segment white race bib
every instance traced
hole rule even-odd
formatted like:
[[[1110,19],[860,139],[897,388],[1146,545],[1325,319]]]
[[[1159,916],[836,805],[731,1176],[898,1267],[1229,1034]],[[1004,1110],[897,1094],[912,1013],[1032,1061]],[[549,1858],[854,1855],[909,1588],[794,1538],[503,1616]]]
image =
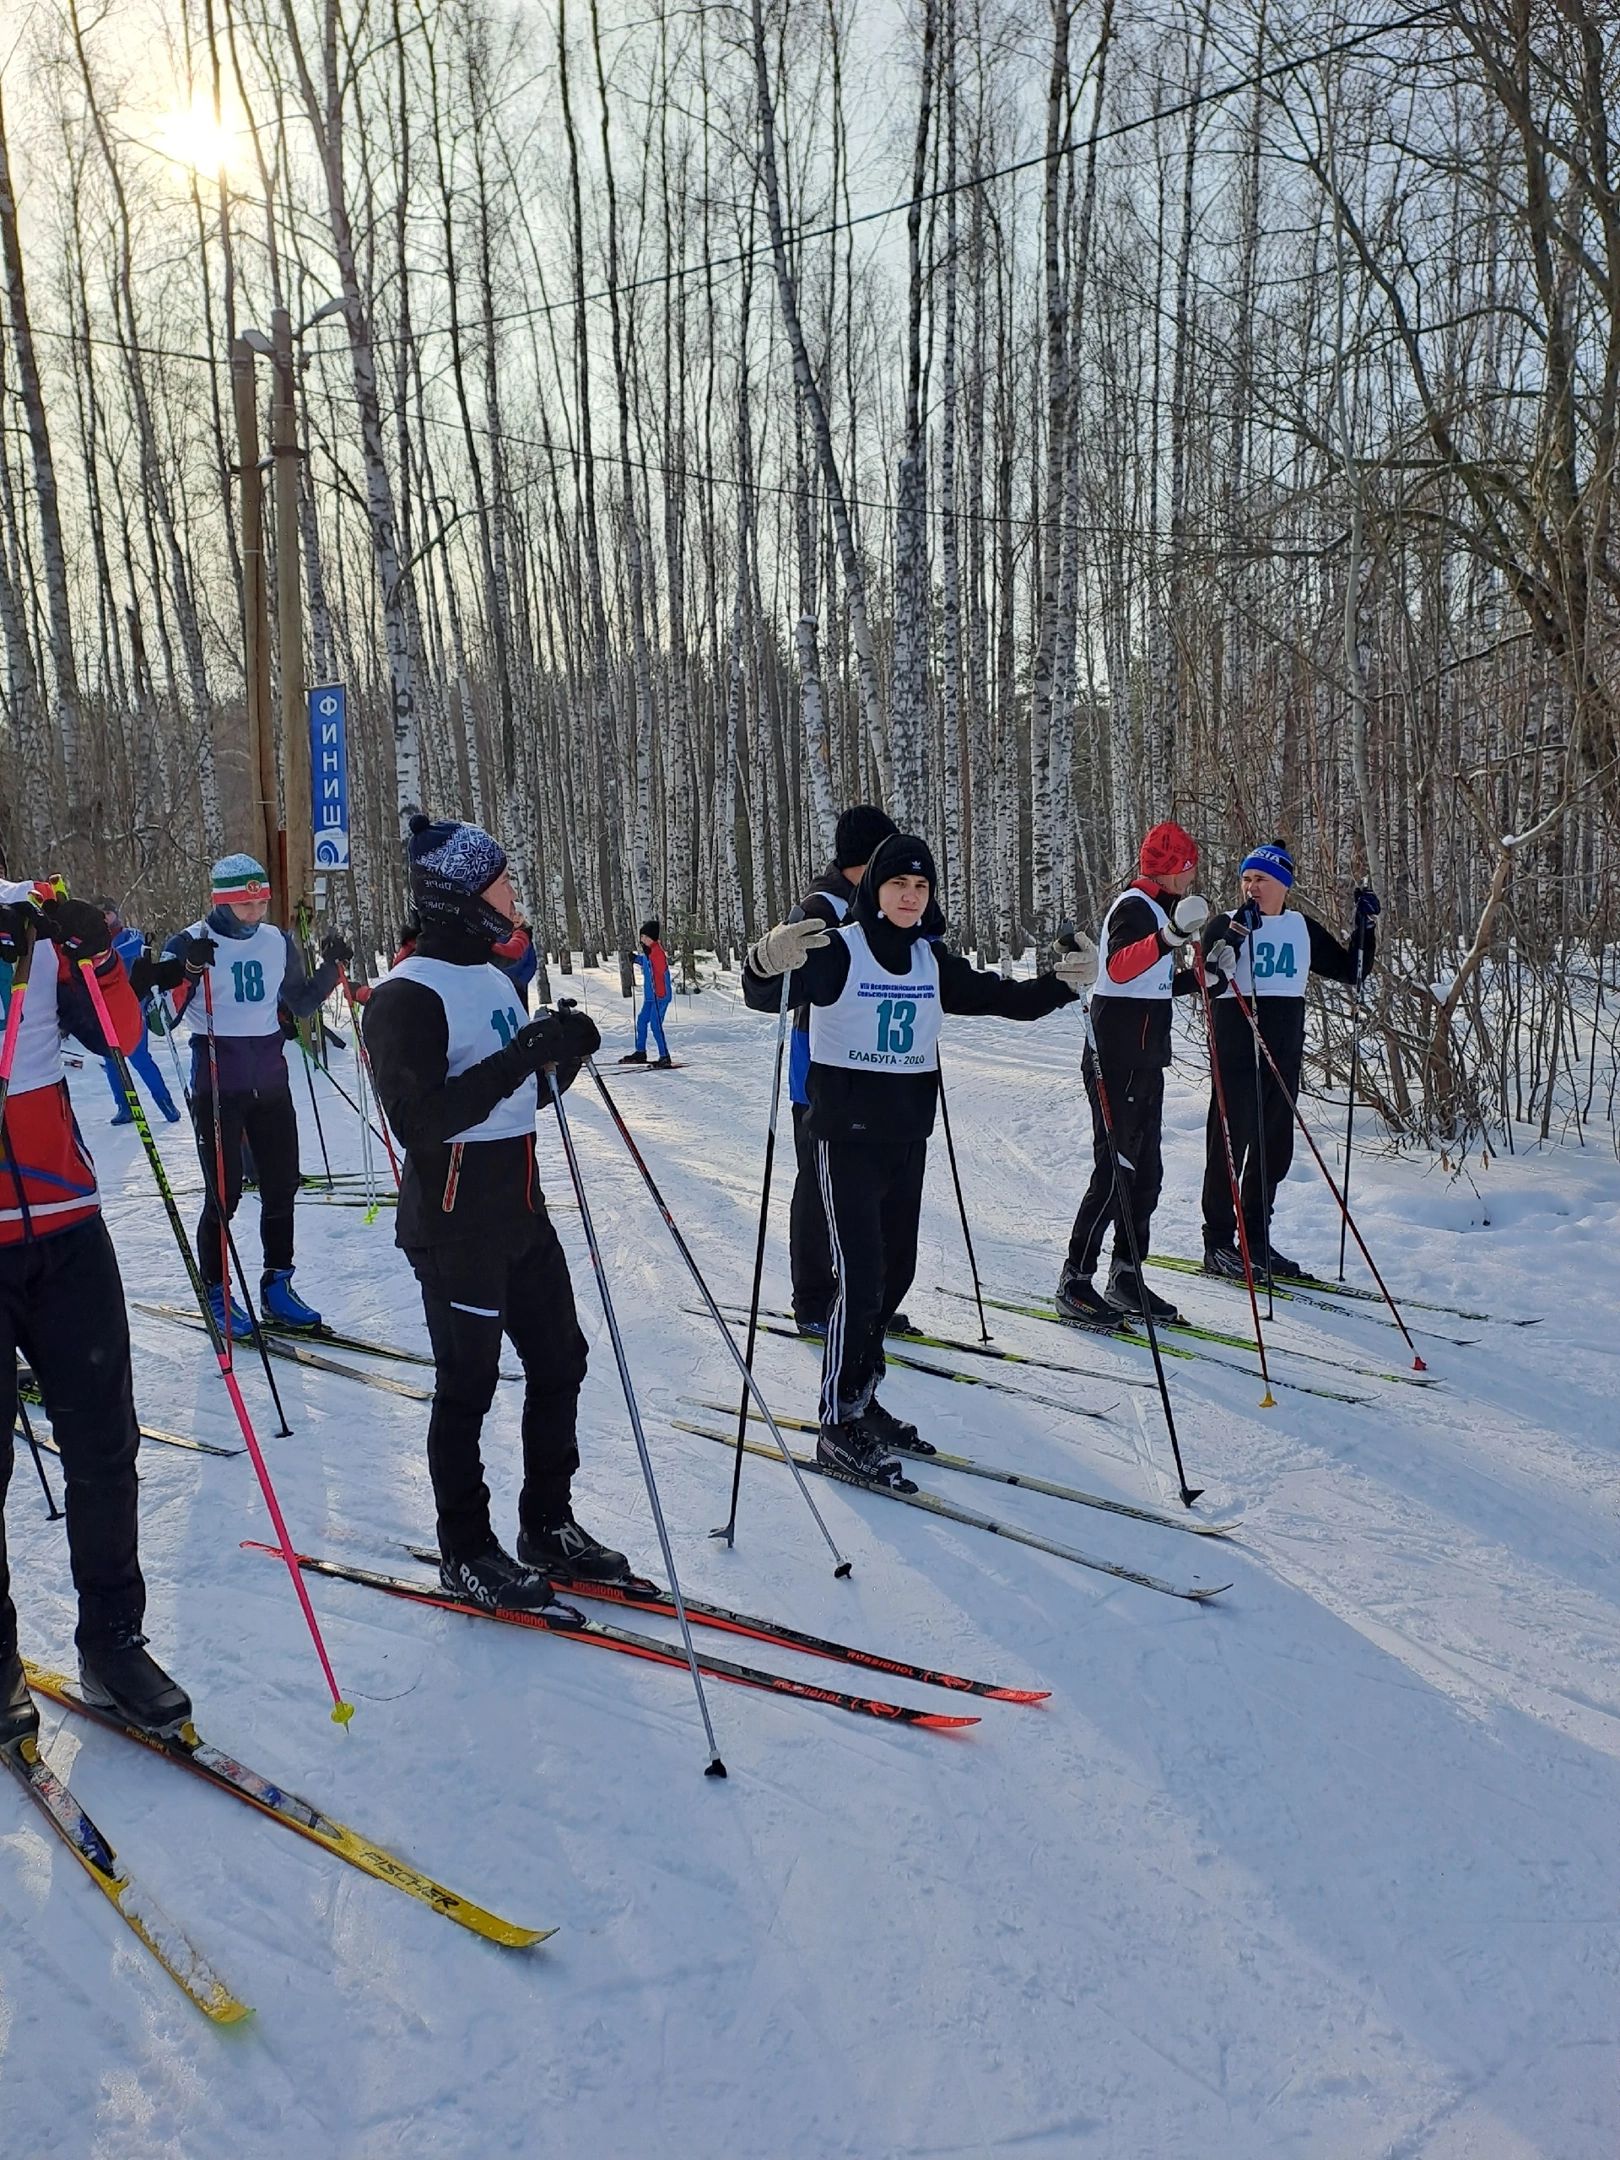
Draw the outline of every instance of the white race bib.
[[[509,977],[494,964],[466,966],[413,954],[394,967],[382,980],[408,979],[434,991],[445,1009],[448,1031],[448,1075],[455,1078],[510,1043],[527,1019]],[[538,1104],[538,1078],[531,1073],[479,1123],[451,1136],[452,1143],[479,1142],[526,1136],[534,1131]]]
[[[906,1073],[937,1070],[937,1046],[941,1023],[938,963],[930,940],[919,938],[912,944],[910,972],[905,978],[890,974],[876,962],[861,925],[847,923],[834,934],[844,939],[850,954],[849,972],[841,994],[832,1004],[810,1008],[810,1056],[812,1064],[880,1072]]]

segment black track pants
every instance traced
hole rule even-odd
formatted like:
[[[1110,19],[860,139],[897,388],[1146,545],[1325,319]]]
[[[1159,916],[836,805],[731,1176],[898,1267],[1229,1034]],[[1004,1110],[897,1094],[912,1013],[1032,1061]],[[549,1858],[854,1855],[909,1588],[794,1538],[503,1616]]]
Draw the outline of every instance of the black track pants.
[[[220,1097],[226,1215],[233,1218],[242,1194],[244,1140],[251,1151],[260,1196],[260,1233],[265,1271],[292,1266],[294,1253],[294,1207],[300,1185],[299,1142],[296,1112],[289,1087],[266,1093],[224,1094]],[[203,1091],[193,1097],[193,1114],[204,1177],[205,1200],[196,1231],[196,1253],[204,1281],[212,1285],[222,1280],[220,1220],[215,1206],[216,1158],[213,1096]]]
[[[0,1247],[0,1654],[10,1653],[18,1640],[4,1545],[3,1502],[14,1464],[18,1357],[27,1362],[40,1385],[63,1464],[69,1556],[79,1603],[78,1641],[82,1644],[144,1617],[145,1590],[137,1559],[137,1421],[133,1402],[130,1351],[123,1287],[110,1237],[100,1216],[35,1242]]]
[[[519,1503],[519,1524],[535,1531],[549,1526],[568,1510],[572,1478],[579,1462],[576,1440],[577,1399],[587,1366],[587,1345],[579,1328],[566,1258],[549,1217],[542,1213],[517,1251],[468,1239],[406,1251],[419,1283],[436,1366],[435,1391],[428,1431],[428,1456],[437,1509],[439,1550],[448,1559],[473,1557],[490,1544],[493,1532],[480,1449],[481,1427],[496,1392],[503,1334],[514,1345],[525,1374],[522,1432],[524,1481]]]
[[[1139,1253],[1145,1256],[1149,1250],[1151,1223],[1163,1184],[1162,1139],[1164,1070],[1154,1067],[1105,1070],[1103,1076]],[[1109,1225],[1115,1225],[1113,1266],[1126,1269],[1131,1258],[1118,1221],[1114,1179],[1098,1091],[1097,1067],[1089,1044],[1082,1057],[1082,1073],[1092,1114],[1094,1167],[1072,1228],[1067,1263],[1088,1280],[1094,1274]]]
[[[790,1208],[790,1261],[793,1310],[796,1316],[823,1321],[831,1309],[835,1286],[825,1207],[822,1199],[816,1157],[817,1143],[810,1132],[808,1106],[795,1103],[792,1107],[793,1132],[797,1171]]]
[[[838,1423],[863,1411],[884,1369],[884,1328],[900,1306],[914,1278],[927,1142],[817,1141],[816,1160],[836,1279],[824,1354],[821,1418],[824,1423]]]
[[[1247,1235],[1257,1254],[1268,1238],[1270,1209],[1294,1159],[1295,1131],[1293,1113],[1256,1042],[1248,1020],[1232,1002],[1215,1005],[1216,1046]],[[1202,1201],[1205,1245],[1230,1244],[1235,1240],[1236,1226],[1228,1168],[1219,1124],[1219,1109],[1213,1086],[1206,1126],[1206,1165]],[[1302,1056],[1303,1020],[1276,1029],[1281,1039],[1271,1047],[1296,1099]],[[1261,1000],[1261,1026],[1266,1027],[1267,1007],[1301,1001]],[[1256,1087],[1256,1057],[1260,1060],[1260,1086]],[[1262,1146],[1254,1144],[1258,1125]]]

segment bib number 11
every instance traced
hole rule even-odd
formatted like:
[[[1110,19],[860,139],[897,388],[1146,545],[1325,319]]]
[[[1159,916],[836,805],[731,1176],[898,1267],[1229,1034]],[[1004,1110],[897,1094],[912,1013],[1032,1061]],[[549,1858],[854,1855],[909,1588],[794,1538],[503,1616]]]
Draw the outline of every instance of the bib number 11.
[[[916,1001],[906,999],[884,999],[877,1007],[877,1047],[880,1053],[906,1054],[913,1047],[914,1027],[917,1011]]]

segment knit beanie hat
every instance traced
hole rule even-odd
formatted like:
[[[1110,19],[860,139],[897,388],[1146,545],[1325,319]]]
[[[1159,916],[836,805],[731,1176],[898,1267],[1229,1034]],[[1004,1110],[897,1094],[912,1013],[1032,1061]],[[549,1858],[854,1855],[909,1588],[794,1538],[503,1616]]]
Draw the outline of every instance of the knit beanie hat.
[[[243,851],[225,856],[214,863],[212,871],[211,906],[229,906],[239,902],[268,901],[271,897],[271,887],[265,868],[254,858]]]
[[[920,874],[929,879],[930,897],[921,919],[908,936],[931,938],[943,935],[946,923],[937,903],[938,878],[935,863],[927,843],[918,836],[895,832],[879,843],[868,864],[852,906],[851,915],[869,934],[876,929],[893,937],[897,929],[882,915],[877,896],[883,883],[898,876]]]
[[[1139,868],[1142,875],[1154,879],[1177,875],[1197,867],[1198,857],[1197,845],[1185,830],[1175,822],[1165,821],[1152,827],[1142,841],[1139,853]]]
[[[878,807],[858,803],[845,810],[837,820],[833,850],[833,864],[839,868],[869,863],[880,844],[898,831],[892,819]]]
[[[640,925],[638,935],[651,938],[655,943],[660,941],[661,935],[661,925],[658,918],[649,918]]]
[[[1295,875],[1293,859],[1282,840],[1274,840],[1253,849],[1241,863],[1241,872],[1256,870],[1270,875],[1286,888],[1291,888]]]
[[[415,911],[424,926],[459,927],[496,939],[510,934],[511,921],[478,897],[507,869],[507,854],[483,828],[453,820],[434,821],[420,812],[411,818],[408,848],[410,890]]]

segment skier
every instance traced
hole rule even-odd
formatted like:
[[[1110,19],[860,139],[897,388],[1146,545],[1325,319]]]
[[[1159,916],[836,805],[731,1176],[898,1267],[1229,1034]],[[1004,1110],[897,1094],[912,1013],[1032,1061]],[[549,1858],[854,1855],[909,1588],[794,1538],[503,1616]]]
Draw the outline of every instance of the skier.
[[[661,925],[657,918],[651,918],[641,924],[638,935],[639,949],[637,962],[642,978],[642,1001],[637,1014],[635,1051],[619,1059],[619,1064],[647,1064],[647,1035],[650,1030],[659,1054],[653,1062],[654,1069],[669,1069],[672,1065],[663,1028],[663,1018],[671,999],[672,991],[668,957],[660,941]]]
[[[1113,1159],[1098,1088],[1106,1091],[1120,1164],[1130,1199],[1137,1251],[1145,1259],[1161,1185],[1164,1072],[1170,1063],[1172,998],[1197,992],[1197,977],[1191,966],[1177,966],[1175,955],[1202,927],[1210,913],[1206,902],[1189,894],[1199,858],[1196,845],[1180,825],[1166,821],[1153,826],[1140,845],[1137,878],[1113,899],[1103,917],[1089,1012],[1096,1053],[1088,1039],[1081,1070],[1093,1116],[1093,1171],[1074,1221],[1055,1301],[1060,1314],[1072,1323],[1101,1330],[1114,1329],[1146,1313],[1168,1325],[1179,1317],[1176,1308],[1147,1287],[1131,1264],[1124,1230],[1119,1221]],[[1092,1281],[1110,1222],[1115,1232],[1108,1286],[1100,1296]]]
[[[789,1087],[797,1173],[790,1205],[789,1240],[793,1316],[801,1334],[823,1338],[835,1293],[832,1259],[809,1122],[810,1004],[796,1004],[789,1049]],[[813,918],[834,928],[845,919],[870,859],[881,842],[895,833],[895,824],[880,808],[858,803],[846,809],[837,820],[830,865],[788,917],[790,924]],[[755,1010],[779,1011],[780,985],[753,980],[745,969],[743,981],[744,1000]],[[895,1314],[892,1325],[903,1333],[910,1325],[903,1312]]]
[[[0,989],[9,1012],[20,956],[34,944],[7,1095],[0,1116],[0,1509],[12,1470],[19,1356],[25,1358],[40,1387],[66,1473],[67,1540],[79,1611],[76,1637],[84,1694],[153,1734],[172,1734],[191,1715],[189,1698],[147,1652],[142,1628],[146,1593],[137,1557],[137,1424],[124,1293],[114,1248],[101,1215],[93,1165],[77,1130],[64,1077],[61,1037],[70,1032],[98,1058],[109,1052],[78,966],[90,958],[121,1049],[128,1051],[140,1040],[142,1014],[99,907],[59,896],[50,884],[0,882]],[[23,1677],[0,1511],[0,1746],[12,1746],[38,1732],[39,1717]]]
[[[817,1457],[826,1468],[861,1482],[910,1487],[888,1449],[934,1452],[916,1431],[879,1402],[875,1390],[885,1371],[883,1336],[913,1278],[926,1156],[938,1095],[937,1043],[943,1014],[986,1015],[1033,1021],[1074,1000],[1084,979],[1079,955],[1066,955],[1055,973],[1020,982],[977,969],[942,945],[935,865],[924,840],[896,833],[876,845],[843,926],[832,931],[818,915],[775,926],[748,954],[747,973],[756,984],[791,974],[790,998],[810,1005],[808,1119],[833,1254],[836,1289],[827,1327]]]
[[[569,1085],[601,1039],[589,1016],[572,1009],[528,1021],[492,951],[510,939],[517,911],[504,851],[481,827],[417,816],[411,820],[410,885],[420,930],[415,949],[377,985],[364,1015],[364,1037],[379,1098],[406,1151],[395,1232],[419,1283],[437,1371],[426,1445],[436,1504],[442,1583],[451,1593],[488,1609],[541,1610],[554,1604],[549,1573],[624,1580],[627,1560],[582,1529],[572,1514],[577,1402],[588,1359],[566,1261],[538,1183],[534,1131],[543,1069],[555,1066],[560,1087]],[[495,1537],[480,1453],[481,1426],[495,1396],[502,1334],[512,1341],[524,1368],[523,1478],[515,1559]]]
[[[112,942],[142,1003],[142,1028],[137,1046],[128,1053],[127,1064],[143,1080],[166,1122],[178,1123],[181,1113],[173,1101],[151,1051],[143,990],[157,980],[157,971],[145,954],[145,934],[138,928],[126,925],[114,903],[109,900],[100,902]],[[110,1056],[104,1060],[104,1071],[115,1102],[115,1113],[110,1122],[114,1127],[133,1124],[133,1118],[116,1061]]]
[[[1212,915],[1203,933],[1218,1062],[1251,1262],[1275,1276],[1299,1276],[1303,1268],[1271,1243],[1271,1210],[1293,1158],[1294,1122],[1288,1098],[1298,1099],[1305,1037],[1305,993],[1309,975],[1353,985],[1372,969],[1379,900],[1368,886],[1355,888],[1353,926],[1348,946],[1290,903],[1296,868],[1284,842],[1275,839],[1246,855],[1241,867],[1242,905],[1232,914]],[[1206,1133],[1206,1168],[1202,1199],[1205,1272],[1241,1280],[1244,1274],[1217,1100],[1212,1086]],[[1248,1003],[1287,1087],[1287,1098],[1266,1064],[1232,985]]]
[[[286,1063],[282,1011],[296,1021],[314,1012],[338,984],[338,966],[352,959],[352,947],[335,931],[321,945],[323,964],[310,977],[294,937],[266,919],[272,890],[264,868],[250,855],[237,852],[213,865],[210,914],[168,940],[163,954],[182,963],[183,979],[172,994],[173,1018],[186,1017],[192,1034],[192,1108],[206,1194],[195,1237],[199,1267],[219,1330],[226,1332],[222,1224],[216,1199],[222,1197],[226,1219],[234,1216],[242,1191],[244,1146],[250,1148],[260,1195],[261,1298],[267,1317],[285,1327],[316,1331],[322,1316],[294,1292],[294,1205],[301,1183],[296,1115]],[[212,996],[213,1063],[217,1063],[225,1191],[216,1196],[218,1169],[208,1021],[201,983],[206,973]],[[250,1316],[232,1301],[228,1332],[241,1338],[252,1334]]]

